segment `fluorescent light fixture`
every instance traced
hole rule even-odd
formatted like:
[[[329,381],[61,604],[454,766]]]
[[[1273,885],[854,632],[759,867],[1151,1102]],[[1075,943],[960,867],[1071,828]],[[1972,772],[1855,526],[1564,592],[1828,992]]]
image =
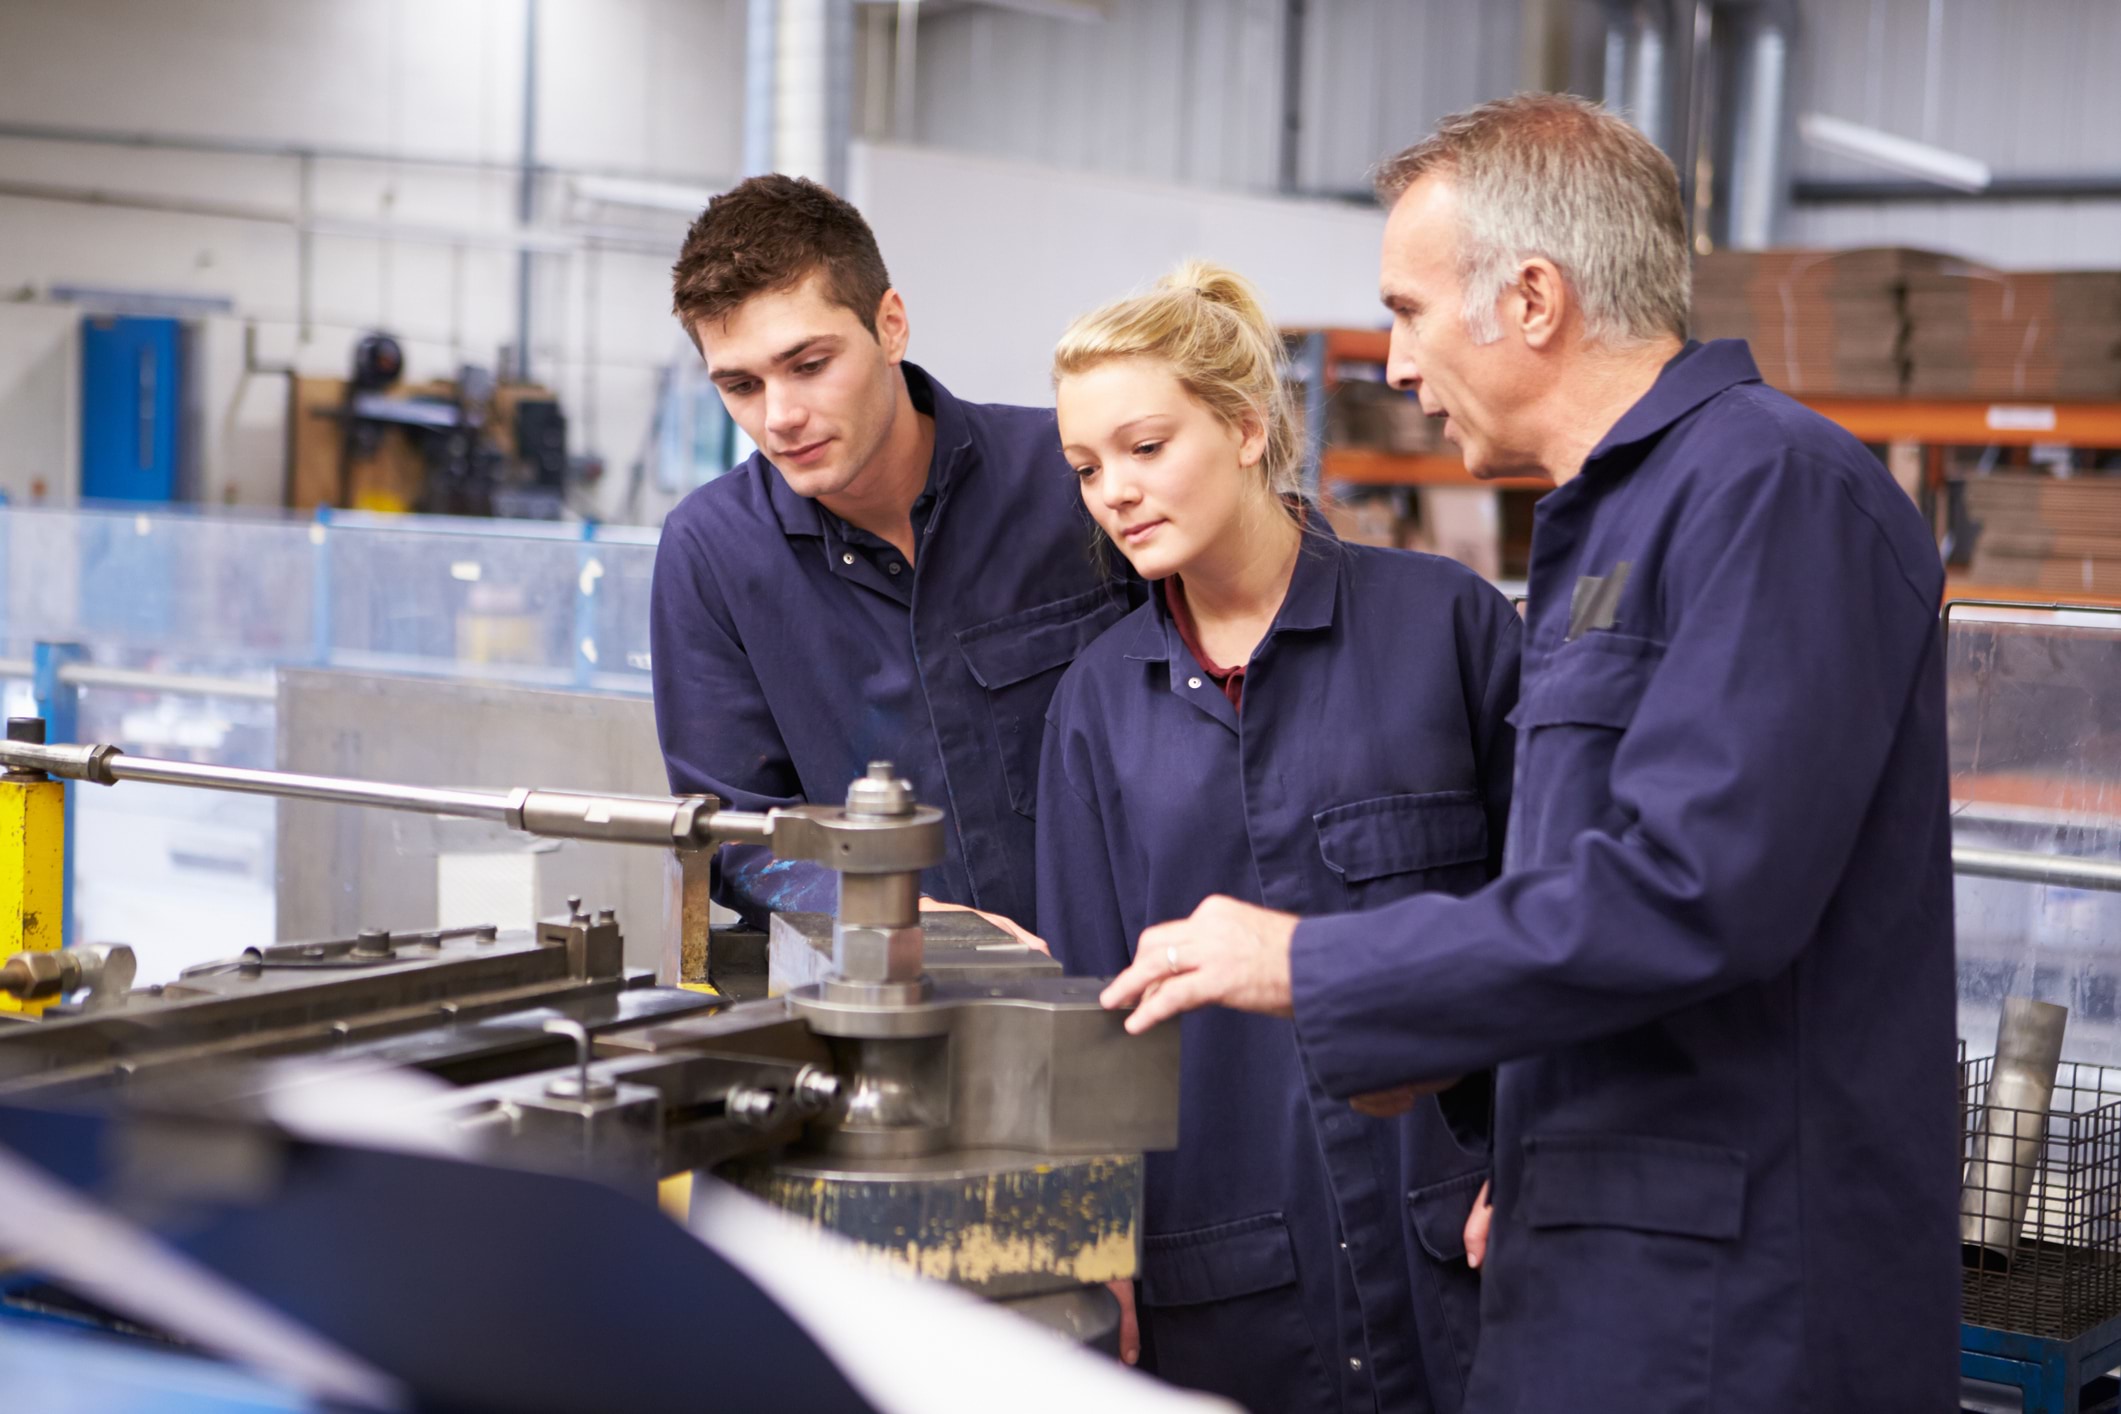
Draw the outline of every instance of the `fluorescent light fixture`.
[[[1098,23],[1109,19],[1110,0],[909,0],[913,4],[929,14],[945,13],[970,7],[973,3],[983,3],[989,8],[1011,11],[1031,16],[1080,23]],[[901,8],[901,0],[857,0],[862,4],[878,7]]]
[[[699,213],[717,193],[714,189],[653,181],[597,176],[582,176],[571,179],[572,194],[584,201],[642,209],[678,212],[690,217]]]
[[[986,0],[994,8],[1010,10],[1033,16],[1082,23],[1103,22],[1107,17],[1104,0]]]
[[[1966,155],[1823,114],[1808,113],[1801,116],[1797,125],[1803,141],[1816,148],[1877,165],[1960,191],[1977,192],[1987,189],[1993,180],[1989,164]]]

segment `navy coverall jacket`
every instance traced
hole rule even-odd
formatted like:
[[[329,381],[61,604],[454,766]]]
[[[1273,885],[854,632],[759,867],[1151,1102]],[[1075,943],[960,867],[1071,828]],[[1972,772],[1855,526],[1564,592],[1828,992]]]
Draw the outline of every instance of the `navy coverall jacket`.
[[[962,403],[912,363],[901,365],[914,406],[935,418],[935,449],[926,489],[914,507],[916,562],[795,493],[760,453],[686,497],[668,516],[655,563],[651,619],[654,707],[672,792],[711,793],[737,809],[762,810],[802,802],[837,803],[871,760],[891,760],[922,802],[944,809],[948,855],[922,878],[927,895],[1000,913],[1029,925],[1033,918],[1034,797],[1045,706],[1065,666],[1130,607],[1127,592],[1091,554],[1093,530],[1048,410]],[[834,909],[833,875],[817,864],[775,861],[759,846],[724,849],[715,896],[757,924],[769,910]]]
[[[1468,898],[1416,897],[1370,915],[1311,919],[1297,929],[1292,957],[1296,1030],[1324,1088],[1339,1097],[1496,1066],[1493,1228],[1469,1410],[1583,1414],[1956,1409],[1958,1158],[1952,912],[1938,555],[1920,516],[1878,463],[1845,432],[1763,385],[1742,342],[1687,347],[1593,452],[1581,475],[1540,502],[1535,529],[1514,799],[1504,878]]]
[[[1039,931],[1070,973],[1107,975],[1124,969],[1145,926],[1185,916],[1212,893],[1309,913],[1374,905],[1427,889],[1469,892],[1500,870],[1521,628],[1510,603],[1470,571],[1442,558],[1348,545],[1319,530],[1307,535],[1279,615],[1246,667],[1241,714],[1186,648],[1159,594],[1089,648],[1064,678],[1051,706],[1039,797]],[[1307,1072],[1289,1021],[1213,1010],[1184,1017],[1179,1149],[1149,1156],[1140,1294],[1145,1364],[1173,1382],[1224,1393],[1258,1411],[1457,1409],[1474,1344],[1478,1285],[1463,1260],[1463,1224],[1486,1168],[1485,1142],[1457,1143],[1432,1100],[1401,1121],[1368,1120],[1325,1094]]]

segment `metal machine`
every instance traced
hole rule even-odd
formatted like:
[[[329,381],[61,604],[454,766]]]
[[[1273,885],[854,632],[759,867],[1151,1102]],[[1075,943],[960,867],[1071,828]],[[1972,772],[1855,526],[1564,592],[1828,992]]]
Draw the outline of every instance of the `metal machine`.
[[[415,1107],[490,1162],[550,1172],[589,1172],[647,1198],[658,1181],[707,1169],[891,1262],[1014,1305],[1083,1339],[1101,1339],[1114,1320],[1104,1282],[1135,1273],[1144,1152],[1177,1142],[1178,1028],[1133,1037],[1097,1001],[1098,983],[977,964],[928,968],[919,905],[919,872],[942,857],[943,820],[882,762],[850,786],[846,803],[747,814],[710,799],[405,786],[129,757],[109,746],[42,744],[41,723],[18,723],[0,750],[0,826],[0,882],[13,882],[17,906],[0,910],[0,996],[22,1011],[0,1022],[0,1104],[135,1105],[212,1121],[256,1118],[291,1077],[288,1057],[344,1075],[396,1067],[446,1083]],[[480,928],[278,944],[184,972],[175,983],[135,990],[125,947],[59,948],[37,905],[51,894],[59,779],[105,784],[145,781],[499,821],[531,834],[640,844],[694,855],[737,840],[834,868],[841,884],[822,977],[779,996],[739,1003],[624,969],[619,919],[575,904],[527,936]]]

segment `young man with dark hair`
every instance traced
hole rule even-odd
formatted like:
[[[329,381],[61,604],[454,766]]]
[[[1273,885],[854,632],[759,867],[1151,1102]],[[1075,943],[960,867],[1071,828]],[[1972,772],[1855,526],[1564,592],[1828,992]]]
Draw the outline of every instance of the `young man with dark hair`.
[[[709,793],[742,810],[838,801],[871,760],[892,761],[923,802],[944,808],[948,855],[922,879],[927,897],[1028,925],[1033,918],[1033,799],[1048,696],[1075,653],[1128,610],[1127,592],[1090,557],[1091,531],[1049,410],[963,403],[906,358],[909,321],[866,222],[850,204],[808,180],[775,175],[752,178],[714,200],[691,227],[673,271],[675,313],[698,347],[731,416],[760,449],[738,468],[689,495],[668,516],[655,566],[651,630],[658,731],[673,792]],[[759,847],[727,847],[719,860],[715,897],[757,923],[767,911],[833,908],[833,875],[816,864],[775,862]]]

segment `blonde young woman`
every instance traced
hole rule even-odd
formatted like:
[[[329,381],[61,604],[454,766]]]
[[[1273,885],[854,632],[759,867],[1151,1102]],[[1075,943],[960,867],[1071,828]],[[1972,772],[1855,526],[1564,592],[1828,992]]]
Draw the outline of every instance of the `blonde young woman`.
[[[1082,317],[1062,338],[1053,361],[1061,442],[1100,530],[1153,588],[1149,600],[1086,649],[1060,682],[1049,708],[1038,796],[1038,930],[1071,973],[1109,975],[1128,966],[1139,934],[1219,893],[1303,914],[1362,909],[1422,890],[1472,891],[1498,873],[1508,801],[1520,627],[1508,601],[1467,569],[1438,557],[1343,544],[1301,500],[1298,441],[1283,383],[1282,345],[1246,282],[1224,269],[1189,263],[1148,292]],[[1477,1287],[1464,1259],[1463,1227],[1486,1171],[1484,1094],[1446,1096],[1464,1144],[1434,1098],[1399,1119],[1368,1118],[1328,1098],[1312,1080],[1290,1021],[1213,1009],[1185,1017],[1180,1148],[1150,1157],[1143,1264],[1126,1354],[1175,1383],[1221,1392],[1258,1411],[1456,1410],[1476,1339]]]

